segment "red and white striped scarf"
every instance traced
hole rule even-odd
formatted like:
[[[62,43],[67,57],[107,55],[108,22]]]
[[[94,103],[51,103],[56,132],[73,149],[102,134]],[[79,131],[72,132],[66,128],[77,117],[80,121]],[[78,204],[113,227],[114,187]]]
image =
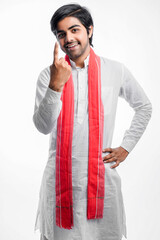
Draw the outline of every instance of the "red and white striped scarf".
[[[95,54],[92,48],[90,48],[90,52],[88,72],[88,101],[89,123],[89,148],[88,171],[88,185],[87,208],[87,219],[103,218],[104,196],[104,189],[105,169],[102,157],[103,137],[104,111],[101,96],[101,72],[100,57]],[[57,125],[57,137],[56,160],[56,225],[62,228],[71,229],[73,225],[73,209],[72,186],[72,143],[74,119],[74,88],[72,74],[64,87],[61,97],[62,103],[62,109],[58,118]],[[65,59],[70,65],[69,57],[66,54]]]

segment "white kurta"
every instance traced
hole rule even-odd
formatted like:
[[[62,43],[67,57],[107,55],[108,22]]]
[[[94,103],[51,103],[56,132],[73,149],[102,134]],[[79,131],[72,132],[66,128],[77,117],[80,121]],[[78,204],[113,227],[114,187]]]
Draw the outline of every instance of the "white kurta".
[[[82,69],[75,66],[75,63],[71,61],[74,86],[74,123],[72,149],[72,174],[73,196],[73,215],[74,225],[73,229],[69,230],[57,227],[55,221],[55,165],[56,147],[57,119],[61,109],[62,103],[60,99],[61,93],[56,92],[48,88],[50,77],[50,67],[45,68],[40,74],[37,82],[37,86],[35,108],[33,119],[35,125],[39,131],[45,134],[50,134],[50,140],[49,157],[44,172],[39,195],[39,203],[37,211],[37,215],[35,225],[35,230],[39,229],[41,233],[49,240],[120,240],[124,234],[126,238],[126,221],[121,188],[121,180],[116,168],[112,169],[109,167],[115,163],[105,163],[105,188],[104,211],[104,215],[103,219],[99,219],[87,220],[87,195],[88,173],[88,64],[89,56],[85,61],[85,65]],[[152,108],[149,100],[144,92],[132,75],[124,65],[118,62],[101,57],[101,68],[102,100],[104,107],[104,127],[103,148],[111,147],[118,96],[123,97],[135,111],[135,113],[130,128],[125,132],[124,137],[120,145],[129,152],[132,150],[145,130],[151,115]]]

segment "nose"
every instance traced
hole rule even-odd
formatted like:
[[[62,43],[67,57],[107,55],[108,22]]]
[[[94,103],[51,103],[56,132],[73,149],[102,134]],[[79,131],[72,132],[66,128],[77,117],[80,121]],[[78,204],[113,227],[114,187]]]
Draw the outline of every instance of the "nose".
[[[70,42],[72,42],[74,40],[73,35],[71,32],[67,32],[65,36],[65,43]]]

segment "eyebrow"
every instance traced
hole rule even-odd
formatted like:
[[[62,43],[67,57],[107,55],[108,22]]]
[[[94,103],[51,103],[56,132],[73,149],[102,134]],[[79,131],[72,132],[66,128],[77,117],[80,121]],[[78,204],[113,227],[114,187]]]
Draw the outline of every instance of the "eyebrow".
[[[75,27],[82,27],[80,25],[76,24],[74,25],[73,25],[67,29],[69,30]],[[58,29],[57,34],[61,32],[66,32],[63,30],[59,30]]]

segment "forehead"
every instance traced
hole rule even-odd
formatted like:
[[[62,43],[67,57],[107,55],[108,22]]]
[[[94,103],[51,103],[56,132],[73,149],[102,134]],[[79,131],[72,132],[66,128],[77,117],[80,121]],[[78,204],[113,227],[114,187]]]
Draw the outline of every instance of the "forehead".
[[[57,30],[64,30],[64,31],[68,29],[69,28],[74,25],[78,25],[82,28],[84,28],[84,27],[81,22],[80,22],[78,18],[74,17],[65,17],[65,18],[58,22],[57,26]]]

